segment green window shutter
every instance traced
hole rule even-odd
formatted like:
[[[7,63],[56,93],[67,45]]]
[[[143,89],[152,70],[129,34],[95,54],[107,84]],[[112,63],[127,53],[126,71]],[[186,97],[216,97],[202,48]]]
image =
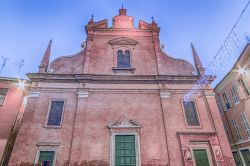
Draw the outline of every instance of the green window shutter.
[[[116,135],[115,138],[115,166],[136,166],[136,161],[135,144],[135,136],[133,135]]]
[[[205,149],[196,149],[193,151],[195,160],[196,166],[209,166],[209,163],[207,153]]]
[[[244,149],[246,150],[241,150],[242,155],[246,164],[246,165],[250,165],[250,153],[248,149]]]
[[[239,154],[237,152],[233,152],[233,156],[236,164],[236,166],[242,166],[242,164]]]
[[[39,160],[39,164],[41,164],[43,166],[53,166],[55,152],[53,151],[40,151]]]

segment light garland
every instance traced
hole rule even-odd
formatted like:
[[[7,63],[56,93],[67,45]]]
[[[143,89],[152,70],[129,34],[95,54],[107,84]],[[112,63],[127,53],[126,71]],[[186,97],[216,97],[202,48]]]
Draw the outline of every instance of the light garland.
[[[224,42],[210,64],[205,68],[206,73],[202,75],[192,88],[186,95],[185,93],[184,100],[185,102],[189,102],[194,95],[198,95],[200,94],[200,90],[205,86],[208,85],[209,81],[210,78],[214,78],[215,75],[218,70],[223,68],[224,66],[223,64],[230,58],[233,52],[239,45],[239,39],[235,30],[236,29],[233,29]]]
[[[226,38],[223,44],[218,51],[213,59],[205,69],[205,74],[201,75],[199,79],[194,85],[191,90],[189,90],[187,94],[185,94],[183,99],[186,103],[191,101],[191,99],[194,95],[198,95],[201,93],[201,89],[205,86],[208,85],[209,81],[210,78],[214,78],[216,73],[218,70],[223,68],[224,67],[224,63],[230,58],[233,52],[239,45],[239,39],[236,32],[236,27],[241,18],[248,7],[250,3],[250,0],[249,0],[244,8],[241,13],[229,34]],[[249,37],[245,36],[249,43]]]

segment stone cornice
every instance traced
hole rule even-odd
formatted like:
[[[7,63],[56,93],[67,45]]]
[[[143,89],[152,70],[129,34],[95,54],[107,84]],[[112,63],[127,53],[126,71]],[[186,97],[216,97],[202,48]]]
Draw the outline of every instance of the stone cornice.
[[[218,133],[214,132],[177,132],[178,135],[215,135]]]
[[[159,83],[159,82],[164,83],[168,83],[187,84],[192,84],[196,82],[198,78],[197,76],[193,76],[187,75],[188,76],[176,75],[105,75],[85,74],[67,74],[37,73],[28,73],[27,75],[29,79],[33,82],[73,82],[71,83],[78,82],[84,82],[105,83]]]
[[[139,33],[152,32],[152,30],[150,29],[139,29],[133,28],[135,29],[127,28],[98,28],[94,29],[94,32],[134,32]]]
[[[23,81],[21,82],[25,81],[25,83],[28,87],[30,85],[30,81],[26,79],[22,79],[9,77],[0,77],[0,83],[18,83],[19,81]]]

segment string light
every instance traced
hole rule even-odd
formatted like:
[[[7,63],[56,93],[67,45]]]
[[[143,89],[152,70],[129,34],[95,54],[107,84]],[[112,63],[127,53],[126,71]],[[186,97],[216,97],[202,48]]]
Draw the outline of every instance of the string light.
[[[210,78],[214,78],[216,73],[218,70],[223,68],[224,66],[224,62],[226,62],[231,56],[233,52],[236,48],[238,48],[239,43],[239,39],[237,33],[236,34],[236,29],[237,25],[244,13],[248,7],[250,3],[250,0],[249,0],[239,16],[230,32],[226,38],[223,44],[218,51],[213,59],[205,69],[206,73],[199,78],[199,79],[191,89],[192,90],[189,90],[187,94],[185,94],[183,99],[185,103],[186,102],[189,102],[194,95],[199,95],[202,88],[208,84]],[[246,71],[240,70],[239,69],[240,74],[242,71],[243,73]]]

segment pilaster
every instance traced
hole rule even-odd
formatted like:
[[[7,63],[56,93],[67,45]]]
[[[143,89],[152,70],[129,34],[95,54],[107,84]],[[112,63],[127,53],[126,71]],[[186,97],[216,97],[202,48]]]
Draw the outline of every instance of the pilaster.
[[[70,162],[69,160],[70,165],[77,164],[75,163],[80,164],[82,155],[81,157],[82,152],[84,149],[82,148],[82,144],[84,140],[83,129],[84,131],[84,114],[86,106],[86,103],[88,99],[89,93],[90,92],[85,89],[81,89],[76,92],[77,98],[75,117],[74,124],[72,140],[71,152],[70,157]]]
[[[232,156],[231,150],[226,137],[223,125],[219,112],[215,98],[215,94],[212,89],[205,89],[203,95],[204,95],[204,99],[207,105],[207,110],[208,108],[212,118],[211,124],[212,122],[215,128],[215,129],[219,144],[219,146],[212,146],[212,148],[214,152],[215,160],[218,165],[232,165],[234,164],[234,160]],[[218,156],[216,153],[216,149],[221,149],[222,154],[223,158],[222,159],[218,157]]]

